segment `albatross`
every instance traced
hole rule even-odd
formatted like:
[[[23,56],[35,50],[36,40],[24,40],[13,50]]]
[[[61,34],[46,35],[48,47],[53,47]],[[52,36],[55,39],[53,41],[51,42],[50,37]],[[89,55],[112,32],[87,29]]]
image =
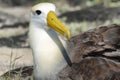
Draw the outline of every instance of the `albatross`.
[[[34,64],[34,80],[120,80],[120,65],[119,61],[118,56],[109,56],[113,54],[118,54],[113,51],[118,50],[119,50],[119,46],[118,42],[120,41],[119,33],[120,27],[116,25],[114,25],[108,28],[109,27],[104,27],[97,29],[92,30],[94,31],[89,31],[80,35],[73,37],[71,41],[74,43],[74,53],[71,54],[69,53],[67,43],[70,39],[70,32],[68,28],[63,24],[59,21],[55,13],[55,5],[51,3],[41,3],[32,7],[31,12],[30,25],[29,29],[29,33],[30,45],[32,49]],[[73,54],[74,54],[73,59],[72,56]]]
[[[70,32],[68,28],[63,24],[59,21],[56,15],[55,10],[56,8],[54,4],[50,3],[40,3],[32,7],[31,11],[31,15],[29,31],[30,46],[31,46],[33,54],[34,66],[34,79],[37,80],[57,80],[57,74],[67,65],[71,66],[72,64],[71,60],[70,59],[70,55],[67,48],[67,41],[71,40],[70,39]],[[63,39],[63,37],[64,37],[67,39]],[[64,36],[62,37],[60,36]]]

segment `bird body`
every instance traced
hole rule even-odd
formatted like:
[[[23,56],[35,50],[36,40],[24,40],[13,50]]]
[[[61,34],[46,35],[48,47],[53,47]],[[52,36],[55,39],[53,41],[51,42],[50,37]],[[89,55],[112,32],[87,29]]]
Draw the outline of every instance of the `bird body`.
[[[38,76],[36,77],[43,77],[43,78],[47,76],[49,76],[48,78],[55,76],[62,68],[66,66],[66,63],[57,44],[54,41],[49,35],[50,34],[49,30],[47,31],[44,30],[39,28],[39,26],[37,27],[37,25],[33,23],[32,25],[31,23],[30,29],[30,33],[29,31],[30,38],[29,36],[30,40],[31,48],[35,48],[33,50],[34,61],[35,69],[34,67],[35,71],[34,74]],[[32,26],[35,25],[36,25],[36,26]]]

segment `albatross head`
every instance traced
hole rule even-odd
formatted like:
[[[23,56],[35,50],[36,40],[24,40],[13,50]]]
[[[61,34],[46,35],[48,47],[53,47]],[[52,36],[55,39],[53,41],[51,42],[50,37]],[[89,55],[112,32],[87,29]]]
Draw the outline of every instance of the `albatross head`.
[[[59,21],[56,15],[55,10],[56,8],[54,4],[50,3],[42,3],[38,4],[32,7],[31,14],[31,21],[39,24],[43,26],[39,28],[46,29],[51,28],[64,36],[69,40],[70,38],[70,33],[68,28]]]

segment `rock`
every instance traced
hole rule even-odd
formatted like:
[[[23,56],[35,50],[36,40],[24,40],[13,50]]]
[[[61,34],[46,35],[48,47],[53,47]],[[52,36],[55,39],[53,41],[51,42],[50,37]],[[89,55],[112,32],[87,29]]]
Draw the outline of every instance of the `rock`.
[[[9,13],[0,12],[0,46],[3,47],[1,46],[14,47],[28,47],[27,40],[28,24],[29,26],[28,19],[27,21],[24,17],[22,18],[18,17],[8,14]]]
[[[18,27],[19,25],[24,26],[24,27],[28,25],[28,20],[27,22],[25,18],[19,18],[9,14],[8,13],[0,12],[0,28],[5,28],[10,27],[8,28],[13,27]]]

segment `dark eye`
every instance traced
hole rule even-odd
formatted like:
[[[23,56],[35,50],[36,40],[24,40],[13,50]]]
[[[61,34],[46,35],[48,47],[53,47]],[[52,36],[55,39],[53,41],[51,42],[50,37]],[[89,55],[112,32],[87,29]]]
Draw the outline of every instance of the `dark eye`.
[[[40,10],[36,10],[36,14],[39,15],[41,14],[41,11]]]

